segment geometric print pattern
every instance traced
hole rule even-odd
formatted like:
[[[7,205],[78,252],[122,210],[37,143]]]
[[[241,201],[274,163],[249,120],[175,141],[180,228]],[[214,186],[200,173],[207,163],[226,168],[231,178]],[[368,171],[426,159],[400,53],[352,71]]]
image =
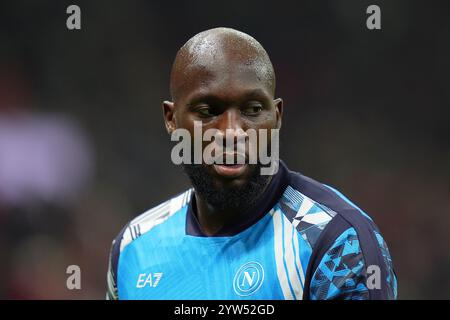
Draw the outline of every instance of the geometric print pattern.
[[[148,210],[135,218],[127,225],[120,239],[113,240],[109,256],[109,261],[107,275],[107,289],[106,300],[118,300],[118,290],[116,281],[117,277],[116,273],[117,264],[114,268],[112,264],[113,256],[113,250],[115,246],[119,246],[119,254],[123,251],[125,247],[144,234],[156,226],[162,223],[189,203],[193,190],[192,188],[184,192],[149,210]]]
[[[386,299],[397,299],[397,281],[396,276],[394,272],[393,263],[386,243],[381,235],[376,230],[375,233],[381,252],[388,271],[387,274],[386,284],[388,287],[388,298]]]
[[[125,247],[138,238],[153,228],[157,225],[162,223],[189,203],[193,189],[191,188],[186,191],[147,211],[133,219],[125,231],[120,244],[120,251],[122,252]]]
[[[296,230],[283,213],[279,209],[276,205],[274,209],[270,211],[273,221],[273,234],[274,254],[277,276],[285,300],[301,300],[303,297],[303,288],[305,281],[305,276],[302,264],[300,258],[300,245],[298,239],[298,234]]]
[[[289,186],[288,185],[279,202],[280,208],[289,220],[300,233],[303,238],[309,245],[312,250],[320,234],[329,222],[336,214],[335,212],[323,205],[318,203]]]
[[[116,277],[114,271],[112,267],[111,259],[109,259],[107,277],[107,287],[106,300],[118,300],[118,291],[116,281],[115,282]],[[113,244],[114,246],[114,242],[113,240]],[[111,252],[110,255],[111,257]]]
[[[369,292],[366,286],[367,281],[367,277],[363,254],[362,254],[357,234],[355,228],[349,228],[338,237],[332,246],[323,257],[313,276],[310,287],[310,296],[312,300],[336,299],[351,300],[363,300],[369,298]]]

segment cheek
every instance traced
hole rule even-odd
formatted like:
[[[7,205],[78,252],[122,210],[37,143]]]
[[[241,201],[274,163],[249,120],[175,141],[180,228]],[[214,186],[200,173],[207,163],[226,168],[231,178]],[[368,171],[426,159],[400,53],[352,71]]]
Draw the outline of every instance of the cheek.
[[[191,114],[187,112],[183,111],[179,111],[175,113],[174,117],[176,122],[177,128],[183,128],[193,132],[194,128],[194,120]]]
[[[258,131],[258,129],[265,129],[269,130],[277,127],[277,121],[276,112],[274,111],[268,111],[256,118],[252,119],[248,119],[245,121],[248,128],[250,128],[254,129]]]
[[[254,126],[253,128],[256,132],[256,139],[248,142],[252,145],[248,145],[249,150],[252,150],[252,152],[257,152],[258,158],[260,154],[268,155],[273,153],[270,151],[272,148],[272,142],[274,142],[276,146],[278,143],[279,136],[276,135],[273,130],[278,130],[276,127],[277,121],[271,117],[268,117],[265,121],[261,121],[258,126]],[[272,141],[272,138],[276,140]]]

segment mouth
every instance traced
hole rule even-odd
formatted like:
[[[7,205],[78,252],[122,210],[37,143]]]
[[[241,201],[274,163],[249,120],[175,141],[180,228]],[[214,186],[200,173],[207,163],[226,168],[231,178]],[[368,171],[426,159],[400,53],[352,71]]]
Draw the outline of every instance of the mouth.
[[[231,178],[235,178],[240,176],[245,172],[248,165],[246,164],[214,164],[213,167],[217,174],[221,176]]]

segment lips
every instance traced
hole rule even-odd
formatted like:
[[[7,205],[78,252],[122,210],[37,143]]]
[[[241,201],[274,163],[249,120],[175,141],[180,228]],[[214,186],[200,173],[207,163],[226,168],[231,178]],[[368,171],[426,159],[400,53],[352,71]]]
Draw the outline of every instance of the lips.
[[[226,152],[220,154],[217,158],[221,160],[221,162],[212,164],[214,171],[219,175],[223,177],[230,178],[235,178],[241,176],[246,170],[248,166],[248,162],[247,161],[248,157],[245,153],[231,152]]]
[[[218,174],[225,177],[231,178],[235,178],[241,176],[245,171],[248,165],[246,164],[236,164],[230,165],[222,164],[214,164],[213,167],[217,174]]]

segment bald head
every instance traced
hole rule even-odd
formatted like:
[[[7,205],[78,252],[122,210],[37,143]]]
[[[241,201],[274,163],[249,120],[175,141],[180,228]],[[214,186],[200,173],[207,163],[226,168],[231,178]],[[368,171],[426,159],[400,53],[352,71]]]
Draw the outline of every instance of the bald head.
[[[229,75],[237,70],[247,69],[254,73],[258,81],[262,82],[269,92],[274,96],[275,90],[275,76],[273,66],[267,53],[260,43],[247,34],[230,28],[213,28],[197,34],[187,41],[178,51],[173,64],[170,79],[170,88],[173,102],[175,102],[196,79],[198,83],[199,75],[204,77],[221,75],[225,76]]]

